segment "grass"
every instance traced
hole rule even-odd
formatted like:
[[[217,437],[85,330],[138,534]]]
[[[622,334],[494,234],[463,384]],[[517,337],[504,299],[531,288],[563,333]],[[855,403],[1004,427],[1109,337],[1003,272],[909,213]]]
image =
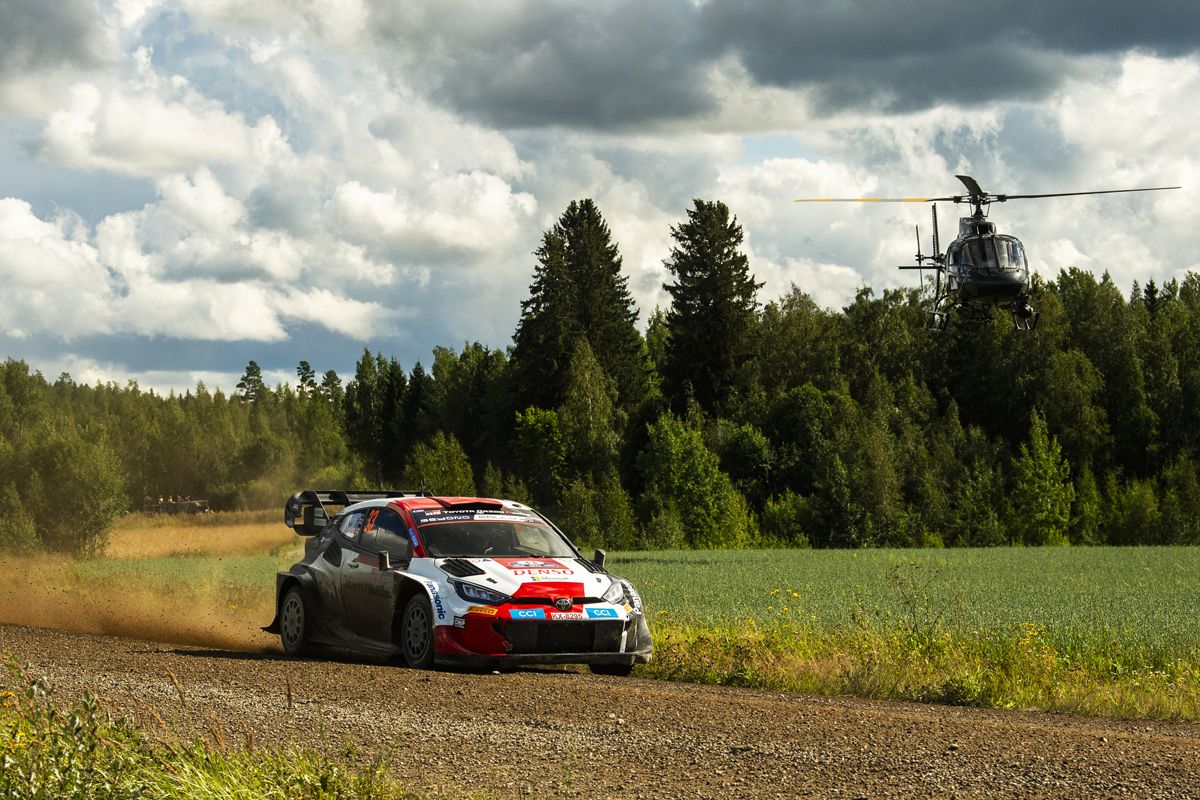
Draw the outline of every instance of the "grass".
[[[93,696],[87,695],[65,711],[54,700],[53,689],[42,680],[29,677],[10,660],[0,686],[0,797],[27,800],[90,800],[95,797],[116,800],[222,800],[238,798],[282,798],[312,800],[390,800],[410,795],[387,775],[388,755],[381,756],[363,767],[349,750],[334,756],[310,750],[261,751],[246,747],[211,746],[204,742],[153,741],[127,720],[112,720]]]
[[[657,677],[829,694],[1156,718],[1200,720],[1200,550],[1186,548],[1064,549],[689,552],[621,554],[610,566],[640,587],[653,622],[657,656],[644,672]]]
[[[1054,645],[1071,648],[1099,640],[1151,659],[1200,658],[1200,548],[1097,548],[1014,548],[919,550],[820,550],[692,551],[629,553],[610,556],[609,567],[638,586],[653,617],[664,611],[671,619],[687,625],[716,626],[752,621],[767,626],[789,621],[831,630],[873,622],[877,627],[932,626],[959,632],[1012,628],[1029,622],[1039,627]]]
[[[655,637],[655,659],[638,673],[660,678],[828,694],[1200,721],[1200,548],[999,548],[995,549],[822,551],[806,550],[632,552],[609,554],[609,567],[641,590]],[[200,526],[178,517],[168,526],[156,517],[148,527],[126,524],[116,530],[108,558],[85,561],[0,562],[0,620],[108,632],[169,641],[247,649],[277,646],[257,629],[271,619],[275,571],[297,560],[302,541],[277,521],[252,526],[241,516],[214,514]]]

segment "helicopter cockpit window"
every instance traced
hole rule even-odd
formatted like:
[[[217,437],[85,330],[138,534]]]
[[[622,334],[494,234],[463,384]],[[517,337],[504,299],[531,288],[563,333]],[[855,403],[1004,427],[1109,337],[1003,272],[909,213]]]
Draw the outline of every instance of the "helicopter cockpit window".
[[[995,267],[997,262],[994,242],[989,238],[980,237],[972,239],[964,243],[963,256],[963,263],[974,269],[990,270]]]
[[[1008,263],[1010,268],[1015,269],[1023,269],[1026,267],[1023,248],[1020,242],[1014,239],[1007,239],[1005,243],[1008,256]]]
[[[1022,244],[1018,241],[1009,237],[995,236],[983,236],[964,242],[961,255],[961,262],[973,269],[980,269],[985,271],[998,270],[1012,271],[1026,269]]]

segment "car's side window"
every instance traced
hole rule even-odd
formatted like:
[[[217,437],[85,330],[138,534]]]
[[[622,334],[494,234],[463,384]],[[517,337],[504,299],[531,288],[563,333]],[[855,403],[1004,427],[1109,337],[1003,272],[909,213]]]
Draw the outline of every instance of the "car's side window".
[[[378,550],[389,553],[392,557],[407,556],[411,554],[411,547],[406,528],[402,519],[392,511],[384,509],[377,520],[375,528],[377,535],[377,546]]]
[[[346,516],[342,521],[339,530],[342,536],[348,540],[357,543],[359,539],[366,515],[362,512],[356,512]]]
[[[376,508],[365,511],[358,544],[364,552],[375,552],[378,550],[377,541],[378,524],[381,514],[386,513],[384,509]]]

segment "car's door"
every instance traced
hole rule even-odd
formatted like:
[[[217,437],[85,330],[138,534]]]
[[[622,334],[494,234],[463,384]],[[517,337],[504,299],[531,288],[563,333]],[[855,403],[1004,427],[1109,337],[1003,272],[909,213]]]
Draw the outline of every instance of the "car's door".
[[[380,571],[380,551],[386,551],[395,566],[411,557],[411,546],[405,546],[408,540],[403,523],[395,512],[385,507],[368,510],[356,542],[343,553],[342,596],[345,612],[345,621],[350,628],[361,636],[381,641],[389,641],[398,585],[394,574]]]
[[[333,621],[341,623],[344,612],[340,588],[343,556],[347,544],[357,539],[365,516],[360,512],[340,515],[322,532],[318,545],[321,549],[321,555],[312,562],[310,571],[316,582],[325,608]]]

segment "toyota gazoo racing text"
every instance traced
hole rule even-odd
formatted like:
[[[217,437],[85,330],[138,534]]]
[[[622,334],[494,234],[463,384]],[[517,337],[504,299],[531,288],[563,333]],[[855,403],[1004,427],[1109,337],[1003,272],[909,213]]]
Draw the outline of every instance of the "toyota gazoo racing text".
[[[285,505],[285,523],[307,539],[303,560],[277,575],[276,616],[266,631],[279,634],[287,654],[302,654],[310,644],[325,644],[382,655],[400,655],[409,666],[425,668],[433,664],[475,666],[540,663],[586,663],[597,673],[624,675],[651,658],[651,641],[640,598],[632,584],[605,571],[603,550],[588,560],[547,518],[525,505],[508,500],[433,496],[417,492],[304,491],[294,494]]]

